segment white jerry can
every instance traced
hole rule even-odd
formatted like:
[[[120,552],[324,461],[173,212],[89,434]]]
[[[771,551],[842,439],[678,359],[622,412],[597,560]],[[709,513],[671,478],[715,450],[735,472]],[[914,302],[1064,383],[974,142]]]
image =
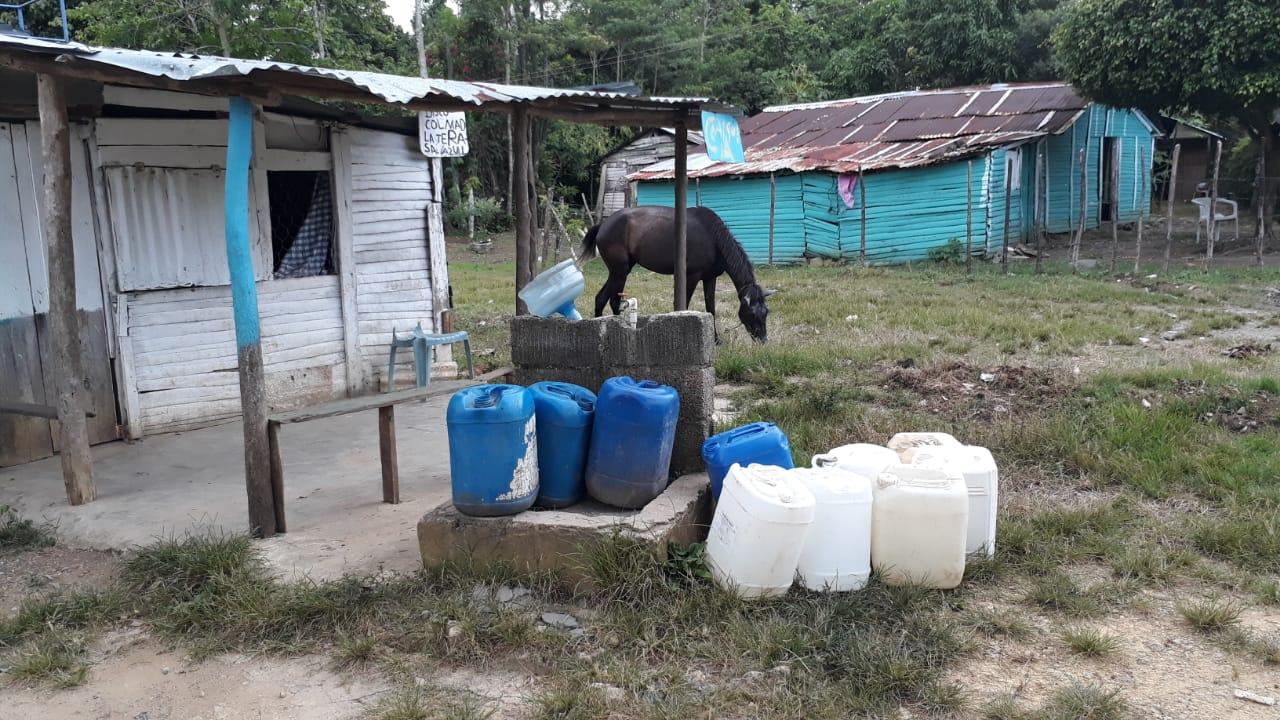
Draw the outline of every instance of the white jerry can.
[[[870,552],[872,509],[872,481],[868,477],[836,467],[813,467],[792,470],[815,496],[815,515],[798,562],[798,575],[802,584],[809,590],[841,592],[858,590],[866,586],[870,573]]]
[[[883,581],[891,585],[915,584],[930,588],[949,589],[958,586],[963,579],[969,503],[966,485],[961,475],[953,469],[902,465],[892,465],[879,475],[873,486],[874,493],[871,549],[873,566]]]
[[[946,433],[930,432],[905,432],[895,434],[886,446],[897,453],[901,463],[909,465],[912,461],[916,450],[922,447],[959,447],[963,445],[951,435]]]
[[[728,471],[708,536],[706,551],[707,562],[714,581],[723,588],[747,598],[778,596],[787,592],[795,576],[800,555],[815,514],[815,499],[803,482],[789,470],[774,466],[754,464],[743,467],[735,463]]]
[[[971,554],[984,554],[987,558],[994,555],[997,524],[998,490],[998,470],[995,460],[987,448],[976,446],[962,446],[958,448],[948,447],[919,448],[914,456],[913,465],[925,467],[951,468],[961,474],[966,484],[969,501],[969,513],[966,538],[966,553]]]
[[[887,466],[901,462],[897,453],[883,446],[863,443],[855,443],[834,448],[828,452],[813,456],[810,463],[814,467],[836,467],[874,480]]]

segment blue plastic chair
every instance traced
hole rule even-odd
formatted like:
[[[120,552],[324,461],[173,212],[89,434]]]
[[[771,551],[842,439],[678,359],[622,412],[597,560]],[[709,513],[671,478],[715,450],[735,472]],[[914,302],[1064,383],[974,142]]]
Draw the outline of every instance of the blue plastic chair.
[[[460,342],[464,345],[468,374],[469,378],[475,379],[473,361],[468,335],[467,331],[459,331],[446,334],[438,334],[426,333],[419,322],[406,337],[399,337],[393,327],[389,356],[386,393],[395,390],[396,351],[401,348],[412,348],[414,355],[417,387],[425,387],[429,385],[431,372],[432,354],[431,349],[441,345],[449,345]]]

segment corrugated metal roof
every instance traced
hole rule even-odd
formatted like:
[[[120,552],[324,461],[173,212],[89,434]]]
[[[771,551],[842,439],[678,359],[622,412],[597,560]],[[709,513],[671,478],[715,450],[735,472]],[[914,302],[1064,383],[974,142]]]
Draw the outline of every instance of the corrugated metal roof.
[[[1049,83],[1007,84],[895,93],[822,102],[770,107],[741,123],[746,163],[732,164],[690,160],[690,177],[707,177],[789,171],[825,170],[835,172],[867,171],[921,166],[984,153],[995,147],[1016,144],[1068,130],[1090,104],[1065,83]],[[672,163],[652,165],[631,177],[642,180],[672,177]]]
[[[65,43],[23,36],[0,34],[0,49],[27,55],[54,56],[69,65],[128,72],[180,82],[198,81],[206,85],[217,85],[251,78],[280,89],[282,93],[323,98],[325,90],[343,93],[343,98],[401,105],[436,102],[479,106],[491,104],[564,105],[563,100],[595,109],[655,110],[708,107],[714,109],[732,109],[709,98],[691,97],[638,97],[627,94],[410,77],[378,73],[306,66],[269,60],[250,60],[184,53],[147,51],[94,47],[78,43]],[[300,79],[311,93],[301,91]]]

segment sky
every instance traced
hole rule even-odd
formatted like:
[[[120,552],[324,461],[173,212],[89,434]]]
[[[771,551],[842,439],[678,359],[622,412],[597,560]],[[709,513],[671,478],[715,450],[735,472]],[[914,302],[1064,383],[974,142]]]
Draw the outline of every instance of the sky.
[[[407,31],[411,30],[414,5],[414,0],[384,0],[388,15],[401,27]]]

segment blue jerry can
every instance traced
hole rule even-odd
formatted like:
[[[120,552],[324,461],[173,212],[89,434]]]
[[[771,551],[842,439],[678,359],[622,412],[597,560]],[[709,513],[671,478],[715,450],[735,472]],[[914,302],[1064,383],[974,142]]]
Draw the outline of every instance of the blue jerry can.
[[[745,467],[750,464],[772,465],[786,469],[793,469],[793,460],[788,439],[784,432],[773,423],[765,422],[753,422],[715,435],[707,439],[702,446],[702,456],[706,465],[714,498],[718,501],[725,477],[732,464],[736,463]]]
[[[537,431],[539,478],[539,488],[536,503],[539,507],[554,508],[566,507],[580,501],[586,494],[584,475],[595,410],[596,395],[588,389],[569,383],[547,381],[535,383],[528,388],[535,402]]]
[[[641,508],[667,487],[670,462],[679,412],[679,396],[674,388],[648,380],[637,381],[624,376],[610,378],[604,382],[598,396],[587,465],[586,486],[591,497],[605,504],[628,509]]]
[[[535,407],[533,397],[525,387],[498,384],[464,388],[451,398],[447,412],[453,505],[465,515],[492,516],[516,514],[530,507],[537,496],[539,485]]]

